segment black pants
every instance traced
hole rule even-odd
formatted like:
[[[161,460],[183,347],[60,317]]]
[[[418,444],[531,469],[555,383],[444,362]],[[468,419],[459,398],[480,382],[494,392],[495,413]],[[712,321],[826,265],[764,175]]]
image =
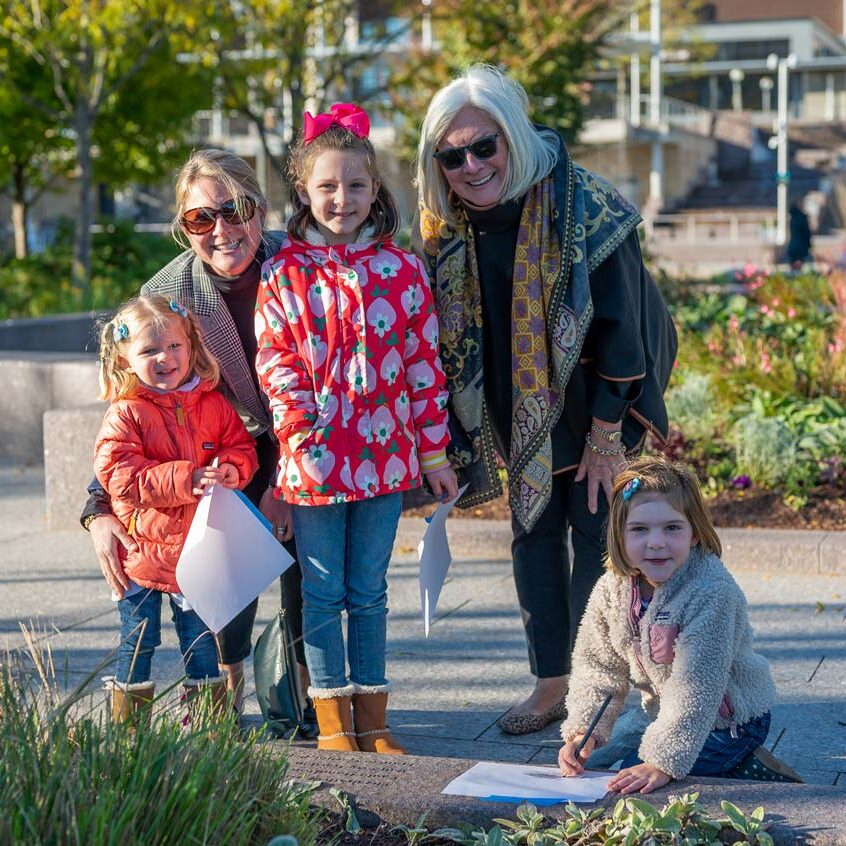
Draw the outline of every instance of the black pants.
[[[605,523],[607,519],[607,503],[603,491],[599,493],[597,514],[590,514],[587,504],[587,482],[574,482],[575,470],[554,475],[550,502],[530,532],[525,532],[516,519],[512,518],[513,539],[512,544],[513,572],[527,641],[531,673],[540,679],[570,674],[571,653],[575,635],[590,594],[603,569]],[[571,569],[568,547],[568,528],[572,530],[573,561]]]
[[[281,607],[285,609],[295,646],[296,660],[305,666],[304,650],[302,640],[302,602],[300,569],[296,561],[296,544],[292,540],[282,544],[295,561],[280,578],[281,596]],[[258,598],[246,607],[220,631],[217,637],[222,664],[232,664],[242,661],[249,656],[251,649],[251,640],[258,604]],[[255,440],[260,468],[243,492],[257,508],[267,488],[267,479],[271,478],[277,459],[277,449],[265,434]]]

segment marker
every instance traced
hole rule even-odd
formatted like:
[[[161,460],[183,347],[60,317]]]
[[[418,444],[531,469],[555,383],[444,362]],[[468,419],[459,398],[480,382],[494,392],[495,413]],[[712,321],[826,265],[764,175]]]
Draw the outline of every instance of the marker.
[[[608,694],[600,706],[590,724],[585,734],[576,749],[574,757],[578,758],[586,743],[590,738],[598,723],[610,703],[612,699],[612,694]]]

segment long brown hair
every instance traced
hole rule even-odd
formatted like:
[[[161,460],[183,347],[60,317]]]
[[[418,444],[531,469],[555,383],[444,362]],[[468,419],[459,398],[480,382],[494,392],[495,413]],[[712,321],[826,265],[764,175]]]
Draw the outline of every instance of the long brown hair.
[[[621,577],[635,576],[638,572],[627,559],[625,551],[625,531],[630,508],[642,501],[644,496],[657,495],[665,499],[670,506],[685,517],[691,525],[694,535],[702,552],[721,555],[721,543],[695,477],[687,466],[679,462],[671,462],[661,456],[639,458],[626,467],[614,480],[607,529],[607,555],[604,567]]]
[[[174,301],[162,296],[140,296],[124,303],[112,319],[102,324],[100,332],[99,371],[100,399],[113,401],[131,396],[137,391],[138,380],[135,374],[128,371],[123,351],[142,327],[151,326],[160,331],[174,321],[181,322],[191,348],[189,372],[215,384],[219,381],[219,364],[203,342],[198,321],[192,313]]]
[[[363,155],[369,176],[380,183],[376,197],[370,209],[370,213],[363,226],[373,228],[372,240],[391,240],[397,232],[400,218],[396,202],[379,174],[376,152],[369,139],[360,137],[338,125],[334,125],[306,144],[301,134],[291,151],[288,168],[290,180],[295,187],[303,187],[308,179],[318,156],[326,151],[347,151]],[[310,207],[302,202],[296,190],[292,192],[293,212],[287,224],[289,237],[305,241],[306,228],[316,225]]]

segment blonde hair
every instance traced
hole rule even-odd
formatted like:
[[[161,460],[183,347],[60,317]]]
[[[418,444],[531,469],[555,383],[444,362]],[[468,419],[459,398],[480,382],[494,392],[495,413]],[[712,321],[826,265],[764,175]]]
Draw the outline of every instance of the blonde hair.
[[[289,162],[289,178],[296,188],[303,188],[311,173],[318,155],[328,151],[347,151],[357,153],[364,157],[366,169],[373,180],[379,182],[379,189],[363,227],[371,226],[375,232],[370,237],[374,240],[389,240],[396,234],[400,219],[396,201],[380,176],[375,149],[368,138],[362,138],[340,126],[334,125],[307,143],[301,134],[291,151]],[[303,203],[295,189],[291,197],[294,210],[287,224],[288,236],[304,241],[307,227],[316,225],[309,205]]]
[[[416,163],[417,172],[416,181],[421,206],[439,219],[455,225],[460,218],[460,210],[455,201],[451,202],[448,185],[439,165],[433,156],[438,144],[461,109],[470,106],[486,112],[499,128],[507,144],[509,154],[501,203],[521,197],[535,184],[550,173],[558,160],[560,143],[558,135],[552,130],[535,128],[529,117],[529,99],[523,87],[493,66],[482,64],[475,64],[468,67],[462,74],[436,93],[430,103],[422,125]]]
[[[176,213],[171,224],[171,230],[174,240],[185,248],[190,248],[181,224],[181,218],[186,210],[187,196],[194,184],[203,178],[208,178],[223,186],[236,202],[246,195],[256,203],[256,212],[264,216],[268,208],[268,202],[260,186],[255,171],[245,160],[234,154],[221,149],[209,148],[192,151],[188,160],[177,172],[174,187],[176,206]]]
[[[625,533],[630,507],[639,503],[644,495],[656,495],[666,500],[669,505],[687,519],[702,551],[719,556],[721,552],[721,544],[694,474],[685,464],[654,456],[641,458],[628,465],[614,480],[607,527],[607,556],[605,562],[606,569],[621,577],[637,576],[638,571],[627,559],[625,551]]]
[[[160,332],[176,320],[180,323],[188,339],[190,350],[189,372],[216,385],[219,380],[219,365],[204,343],[198,321],[192,313],[172,300],[162,296],[140,296],[124,303],[112,319],[102,325],[100,332],[99,371],[100,399],[112,401],[132,396],[137,391],[138,381],[137,376],[126,369],[127,365],[123,352],[142,328],[151,326]]]

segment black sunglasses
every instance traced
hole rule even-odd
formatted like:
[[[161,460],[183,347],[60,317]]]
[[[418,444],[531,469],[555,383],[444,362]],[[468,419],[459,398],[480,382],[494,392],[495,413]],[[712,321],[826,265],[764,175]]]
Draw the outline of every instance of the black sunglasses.
[[[432,154],[446,170],[454,170],[463,166],[466,160],[467,152],[471,152],[475,159],[485,160],[494,156],[497,151],[497,139],[500,133],[495,133],[488,136],[483,137],[467,145],[445,149],[440,151],[436,151]]]
[[[202,207],[186,210],[180,218],[181,224],[185,231],[191,234],[206,234],[214,228],[218,214],[227,224],[236,225],[245,223],[252,219],[256,210],[256,203],[250,196],[243,196],[237,198],[229,199],[218,208]]]

